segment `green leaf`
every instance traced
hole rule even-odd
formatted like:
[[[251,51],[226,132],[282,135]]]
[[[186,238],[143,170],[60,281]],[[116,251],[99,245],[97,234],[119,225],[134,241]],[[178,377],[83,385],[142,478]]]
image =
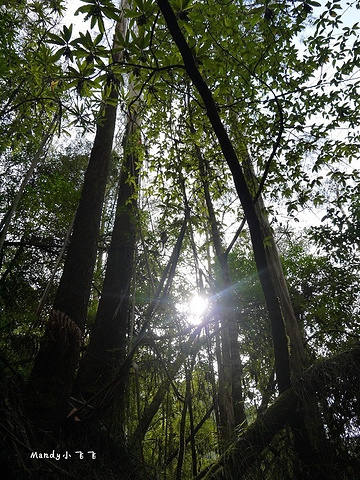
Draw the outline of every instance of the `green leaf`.
[[[55,54],[51,57],[53,62],[57,62],[65,53],[67,49],[67,47],[63,47],[58,50],[57,50]]]
[[[318,2],[314,0],[306,0],[306,3],[314,7],[321,7],[321,3]]]
[[[183,26],[189,35],[192,37],[195,35],[194,32],[194,31],[191,25],[187,22],[183,22]]]
[[[90,14],[93,10],[93,6],[89,5],[85,5],[85,6],[80,7],[75,11],[74,15],[77,16],[81,13],[83,13]]]
[[[72,33],[73,27],[73,23],[72,25],[71,23],[69,28],[64,25],[63,28],[63,37],[66,43],[68,43],[70,40]]]
[[[116,8],[112,9],[107,7],[103,7],[102,10],[103,15],[108,18],[117,21],[119,21],[121,15],[119,10]]]
[[[48,33],[48,38],[49,38],[48,42],[52,44],[61,45],[65,44],[64,43],[63,39],[59,36],[51,33]]]

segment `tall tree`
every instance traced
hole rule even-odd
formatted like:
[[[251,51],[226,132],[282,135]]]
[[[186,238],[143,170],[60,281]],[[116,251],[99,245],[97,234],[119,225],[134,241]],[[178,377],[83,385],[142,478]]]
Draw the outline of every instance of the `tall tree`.
[[[43,341],[27,384],[27,406],[31,416],[36,422],[53,427],[58,427],[65,417],[67,412],[76,368],[78,364],[83,329],[85,324],[93,274],[96,261],[99,236],[99,229],[111,155],[116,119],[116,102],[118,97],[116,80],[114,77],[110,84],[109,100],[99,115],[94,142],[84,180],[81,196],[75,218],[72,236],[60,282],[55,297],[52,311],[45,331]],[[121,35],[124,30],[122,19],[116,27],[117,34]],[[115,62],[121,60],[122,52],[113,53]],[[115,47],[118,42],[115,36]]]
[[[11,479],[12,460],[18,477],[58,476],[146,478],[272,478],[357,478],[359,470],[359,336],[357,222],[359,173],[349,164],[359,153],[358,81],[354,73],[358,67],[358,26],[345,22],[340,0],[330,0],[324,8],[312,0],[297,2],[241,1],[137,0],[123,12],[129,21],[129,33],[117,36],[118,48],[109,46],[107,19],[120,21],[120,13],[111,0],[84,0],[79,10],[89,19],[90,29],[73,40],[73,27],[62,26],[55,30],[53,18],[42,13],[42,1],[9,2],[9,12],[1,9],[0,65],[5,65],[1,109],[0,169],[10,184],[0,186],[1,212],[8,211],[20,183],[54,114],[58,112],[63,130],[64,109],[87,131],[91,127],[86,116],[97,110],[97,134],[59,290],[27,390],[32,417],[42,427],[39,431],[25,422],[18,398],[41,329],[26,327],[61,243],[36,240],[35,229],[45,230],[52,210],[36,180],[28,185],[17,210],[18,220],[9,226],[0,283],[0,366],[0,383],[5,392],[1,399],[1,434],[5,448],[1,458]],[[110,222],[116,208],[100,198],[107,162],[102,153],[95,159],[100,133],[108,145],[118,96],[126,113],[139,100],[136,111],[141,116],[144,160],[139,192],[139,215],[128,216],[136,201],[122,176],[119,203],[123,206],[120,226],[128,221],[130,236],[115,228],[112,247],[121,236],[132,254],[116,264],[109,260],[101,300],[98,285],[106,270],[101,254],[93,274],[100,214]],[[87,402],[76,396],[70,429],[45,437],[56,444],[90,446],[98,454],[97,462],[34,462],[28,452],[36,451],[44,432],[59,426],[64,418],[79,356],[80,337],[88,333],[84,317],[94,315],[99,303],[98,316],[79,374],[79,390]],[[215,298],[208,299],[210,307],[201,320],[185,305],[193,292],[212,293],[226,287],[233,292],[231,303],[222,298],[227,315],[221,314],[224,341],[221,349]],[[306,247],[299,246],[289,232],[305,214],[307,206],[318,210],[317,227],[306,233]],[[112,322],[118,306],[125,306],[132,269],[133,320],[129,348],[125,348],[127,314]],[[106,407],[117,397],[125,381],[130,386],[120,421]],[[233,443],[222,455],[217,426],[229,420]],[[221,423],[217,416],[217,399],[226,386],[228,401]],[[65,195],[57,195],[61,207],[67,206],[60,230],[65,232],[72,216]],[[234,372],[225,379],[216,368],[216,353],[222,351],[218,362]],[[285,252],[286,282],[282,272],[275,238]],[[48,160],[36,174],[47,175],[55,166]],[[141,236],[132,265],[135,226]],[[90,283],[98,289],[88,310]],[[128,78],[139,97],[128,96]],[[72,177],[64,168],[62,179],[66,187]],[[50,188],[49,197],[55,198],[60,182]],[[121,264],[126,275],[118,276],[113,267]],[[106,292],[115,293],[116,301],[105,302]],[[298,319],[309,357],[305,359]],[[244,214],[249,224],[239,233]],[[108,238],[105,231],[101,241],[102,253]],[[26,342],[33,350],[16,348]],[[244,416],[250,421],[236,429]],[[51,3],[57,12],[59,2]]]
[[[260,225],[257,217],[252,198],[248,188],[239,162],[236,153],[219,115],[211,92],[199,71],[192,53],[178,25],[174,12],[167,1],[160,0],[158,3],[167,23],[169,30],[181,53],[187,73],[199,92],[204,104],[210,121],[221,146],[224,156],[232,173],[235,185],[248,223],[253,244],[255,258],[257,265],[260,280],[262,284],[272,325],[277,379],[280,392],[284,391],[291,385],[289,355],[283,317],[274,286],[270,277],[268,263],[262,237]]]
[[[199,147],[195,146],[195,150],[199,163],[199,171],[203,184],[205,200],[207,207],[209,220],[214,248],[221,271],[222,281],[221,288],[219,293],[220,301],[224,303],[220,309],[220,314],[222,326],[222,353],[220,357],[221,361],[219,367],[219,404],[221,424],[221,428],[224,439],[228,441],[235,434],[235,427],[244,426],[246,421],[242,390],[242,367],[238,339],[238,325],[236,320],[235,305],[235,300],[232,294],[232,283],[228,261],[228,252],[223,247],[209,187],[209,165],[203,157]],[[227,294],[220,294],[223,290]]]
[[[124,361],[130,330],[129,306],[130,302],[130,291],[134,270],[134,263],[136,243],[136,226],[138,217],[137,208],[137,190],[139,170],[139,148],[140,144],[136,113],[134,112],[129,115],[123,142],[124,148],[124,159],[122,163],[118,187],[118,197],[114,225],[107,260],[107,266],[102,290],[94,325],[91,332],[90,341],[84,357],[81,362],[77,376],[76,389],[83,398],[88,398],[88,392],[94,393],[104,387],[110,380],[117,367]]]

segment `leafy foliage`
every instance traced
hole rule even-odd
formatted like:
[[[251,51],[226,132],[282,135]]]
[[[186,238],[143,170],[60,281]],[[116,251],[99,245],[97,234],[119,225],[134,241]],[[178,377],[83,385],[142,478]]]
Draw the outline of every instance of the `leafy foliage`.
[[[108,0],[83,0],[75,15],[86,21],[78,34],[75,25],[57,24],[64,8],[61,2],[10,1],[0,12],[0,171],[5,180],[0,187],[0,213],[5,217],[28,166],[54,116],[61,135],[67,121],[87,132],[104,119],[104,105],[118,102],[108,95],[116,88],[122,119],[135,110],[143,144],[136,145],[141,171],[137,225],[138,237],[128,325],[127,348],[129,353],[148,323],[148,333],[137,349],[127,381],[126,413],[124,422],[114,423],[108,410],[94,428],[82,431],[83,439],[106,433],[106,442],[97,439],[103,462],[109,467],[103,476],[116,475],[116,463],[110,465],[108,451],[123,450],[125,443],[136,451],[134,475],[165,478],[191,478],[214,462],[222,447],[219,438],[219,370],[221,366],[221,305],[227,305],[236,319],[245,409],[249,426],[257,421],[277,399],[273,344],[267,310],[254,265],[247,228],[238,229],[244,214],[200,96],[189,79],[181,57],[155,2],[136,0],[118,7]],[[359,170],[358,163],[359,149],[359,25],[345,21],[346,9],[339,0],[329,0],[324,6],[312,0],[291,2],[236,0],[232,2],[176,0],[170,3],[196,63],[211,92],[240,162],[251,156],[256,178],[268,205],[268,214],[279,242],[291,299],[311,362],[354,348],[359,340]],[[39,164],[25,191],[7,235],[1,258],[0,301],[1,343],[4,385],[17,375],[27,376],[42,330],[34,314],[50,276],[78,202],[89,148],[76,143],[65,152],[58,143]],[[348,395],[345,384],[354,380],[349,373],[343,382],[323,384],[318,393],[322,419],[341,466],[348,457],[358,463],[356,432],[360,423],[355,386]],[[103,212],[97,269],[92,281],[94,288],[83,338],[86,349],[102,286],[106,259],[114,221],[117,178],[124,148],[117,142]],[[288,428],[282,429],[253,470],[254,478],[295,478],[299,467],[294,438]],[[221,270],[215,250],[204,186],[207,182],[220,237],[228,258],[232,287],[221,292]],[[211,307],[194,325],[194,317],[185,305],[195,291],[209,297]],[[172,264],[172,253],[187,213],[189,218],[177,265]],[[169,291],[160,295],[152,316],[148,313],[167,269]],[[125,33],[112,27],[124,14],[129,27]],[[313,223],[304,234],[295,224],[304,218]],[[144,417],[150,421],[141,438],[136,437]],[[354,470],[350,466],[342,478],[353,478]],[[183,459],[180,455],[184,431],[186,448]],[[151,413],[151,407],[159,396],[158,408]],[[239,425],[237,434],[246,431],[246,425]]]

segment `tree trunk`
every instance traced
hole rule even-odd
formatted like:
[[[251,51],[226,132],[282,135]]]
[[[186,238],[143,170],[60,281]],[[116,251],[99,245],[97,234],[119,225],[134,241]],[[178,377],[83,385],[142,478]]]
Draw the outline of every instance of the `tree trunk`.
[[[283,313],[286,332],[289,340],[290,364],[292,375],[300,374],[308,364],[308,360],[305,351],[298,323],[293,308],[283,271],[279,254],[267,216],[266,210],[261,193],[257,197],[255,208],[260,223],[269,266],[269,270],[280,304]],[[318,456],[318,452],[323,451],[323,455],[327,455],[325,451],[327,443],[318,405],[317,399],[309,395],[307,401],[307,409],[300,408],[294,412],[289,421],[295,440],[295,446],[302,466],[304,478],[321,478],[322,474],[318,467],[319,461],[314,461]],[[259,187],[249,155],[243,160],[244,174],[250,189],[255,197]],[[311,401],[313,406],[309,407]]]
[[[234,437],[235,430],[235,426],[239,425],[243,425],[246,421],[242,388],[242,368],[238,338],[238,327],[234,311],[235,307],[233,299],[228,261],[228,256],[224,251],[209,188],[207,173],[209,166],[204,164],[206,163],[198,146],[195,146],[196,154],[198,158],[200,175],[202,180],[204,190],[205,200],[208,211],[213,243],[222,274],[222,282],[220,296],[220,313],[222,329],[221,335],[222,345],[220,356],[219,373],[219,404],[221,427],[221,434],[225,442]],[[226,291],[226,295],[222,294]]]
[[[47,132],[44,134],[39,147],[36,152],[29,168],[20,186],[16,196],[10,208],[3,218],[0,224],[0,260],[2,257],[2,252],[7,232],[11,222],[14,214],[18,206],[24,191],[34,171],[40,160],[42,155],[45,153],[46,158],[45,146],[52,137],[54,133],[54,129],[58,120],[58,116],[59,115],[55,114],[52,121],[49,126]]]
[[[69,227],[65,237],[63,245],[56,260],[55,265],[52,272],[38,306],[35,314],[38,318],[41,315],[43,308],[51,290],[52,285],[56,274],[60,264],[64,257],[66,250],[68,246],[70,237],[73,229],[75,216]],[[40,322],[37,319],[36,324],[31,325],[34,327]]]
[[[245,214],[249,227],[257,270],[264,294],[271,323],[275,357],[276,377],[280,393],[284,391],[291,386],[288,344],[283,316],[273,283],[270,276],[267,258],[262,238],[261,227],[257,217],[252,197],[247,186],[245,178],[236,153],[220,117],[210,90],[206,84],[196,64],[193,54],[184,37],[178,24],[174,13],[167,0],[156,0],[164,17],[170,32],[181,54],[187,73],[198,91],[204,103],[208,117],[220,144],[224,156],[232,174],[237,192]]]
[[[186,439],[185,444],[189,443],[196,434],[202,427],[206,421],[210,418],[211,414],[214,409],[214,408],[213,404],[207,411],[198,424],[194,427],[193,431]],[[170,464],[178,455],[179,451],[179,448],[178,448],[172,452],[166,459],[164,463],[165,463],[166,466]]]
[[[190,373],[187,367],[185,367],[186,371],[185,373],[186,379],[186,388],[184,400],[181,417],[180,423],[179,440],[178,459],[175,478],[177,480],[182,480],[182,472],[185,454],[186,444],[186,437],[185,433],[186,423],[186,417],[189,404],[190,400],[191,390],[190,391],[191,386],[190,381]]]
[[[259,458],[264,449],[269,446],[274,437],[286,424],[289,420],[293,412],[300,405],[300,401],[293,389],[289,389],[278,397],[275,403],[253,423],[246,429],[244,433],[228,450],[217,464],[213,466],[205,477],[205,480],[241,480],[246,472]]]
[[[296,377],[295,387],[289,389],[277,398],[273,404],[250,425],[215,465],[213,465],[207,474],[201,476],[206,480],[241,480],[249,469],[258,461],[261,454],[270,444],[276,434],[284,428],[286,424],[291,422],[294,414],[308,398],[308,392],[318,392],[318,399],[322,396],[327,386],[339,382],[345,391],[347,387],[359,394],[360,374],[360,347],[354,349],[318,363],[302,373],[301,377]],[[300,478],[324,478],[329,479],[340,478],[340,472],[331,467],[336,463],[334,458],[327,458],[325,462],[316,466],[318,473],[310,477],[300,476]],[[313,402],[310,398],[310,408]],[[313,462],[317,461],[313,458]]]
[[[257,199],[255,205],[256,212],[261,228],[263,242],[265,246],[270,275],[279,300],[284,319],[286,332],[289,339],[290,347],[290,364],[292,373],[300,373],[308,363],[300,330],[294,311],[283,271],[279,254],[268,218],[262,195],[260,194]],[[250,158],[248,154],[243,161],[243,168],[246,181],[254,198],[259,187]]]
[[[189,339],[183,347],[179,355],[173,363],[166,370],[166,376],[162,382],[149,405],[145,408],[140,421],[129,443],[130,445],[134,445],[137,443],[142,441],[154,417],[158,411],[174,379],[182,365],[185,363],[187,355],[191,350],[193,357],[196,354],[207,340],[206,338],[198,339],[199,327],[191,334]]]
[[[138,181],[137,158],[135,139],[137,131],[136,118],[129,118],[124,143],[124,159],[119,180],[119,191],[114,225],[111,242],[108,254],[107,265],[102,292],[93,328],[91,332],[90,341],[85,354],[80,364],[75,386],[76,393],[87,399],[97,391],[103,388],[112,377],[116,368],[124,361],[126,350],[126,340],[128,332],[128,326],[130,289],[133,273],[136,233],[137,210],[136,187]]]
[[[28,381],[26,393],[26,404],[28,413],[31,419],[45,428],[58,428],[66,416],[76,369],[79,358],[81,336],[85,323],[96,259],[101,217],[115,128],[117,107],[113,105],[119,96],[114,84],[110,96],[110,102],[105,106],[97,125],[95,138],[86,172],[82,191],[74,222],[73,232],[58,289],[55,296],[53,308],[46,328],[41,346]],[[124,32],[123,22],[119,21],[116,27],[117,31]],[[122,52],[115,54],[115,60],[120,60]]]
[[[123,361],[116,370],[116,372],[111,380],[107,383],[103,389],[97,391],[95,395],[91,398],[89,402],[86,402],[77,409],[72,411],[70,418],[74,419],[75,415],[84,414],[86,419],[98,417],[97,416],[112,404],[119,391],[122,391],[132,364],[134,355],[139,347],[147,336],[151,319],[156,310],[167,298],[171,287],[185,234],[188,220],[188,212],[185,212],[185,217],[178,237],[167,265],[164,270],[160,281],[154,296],[143,315],[143,324],[138,334],[133,340],[132,344]],[[99,402],[94,406],[95,399]],[[90,413],[85,413],[90,407]]]

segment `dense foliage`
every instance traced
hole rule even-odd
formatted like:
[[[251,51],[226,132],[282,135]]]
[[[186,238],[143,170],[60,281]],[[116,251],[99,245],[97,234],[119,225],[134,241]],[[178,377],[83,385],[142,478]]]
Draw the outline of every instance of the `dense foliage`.
[[[109,0],[81,0],[72,24],[65,15],[67,2],[23,0],[0,6],[0,246],[0,327],[1,437],[5,446],[0,458],[7,479],[62,478],[200,479],[360,478],[359,436],[360,324],[359,297],[359,166],[360,25],[352,20],[359,14],[360,3],[340,1],[184,0],[123,0],[120,6]],[[57,296],[70,258],[92,257],[75,237],[82,212],[93,215],[83,193],[100,199],[98,229],[84,222],[82,236],[92,238],[97,252],[95,261],[66,274],[68,283],[86,276],[91,293],[81,301],[87,317],[72,318],[64,297]],[[278,383],[282,371],[273,310],[259,267],[258,251],[264,253],[286,342],[290,383],[284,388]],[[59,385],[66,384],[71,394],[58,409],[61,423],[51,421],[55,390],[31,391],[40,368]],[[262,235],[257,239],[235,174],[229,163],[225,141],[231,145]],[[96,152],[102,162],[107,141],[113,153],[104,170],[104,190],[101,194],[97,176],[89,174]],[[69,365],[60,356],[71,357],[76,348],[66,329],[80,335],[81,345]],[[31,457],[31,452],[60,453],[60,460]],[[118,109],[114,142],[106,133]],[[28,391],[35,392],[36,409],[28,404]],[[216,117],[225,136],[219,137]]]

